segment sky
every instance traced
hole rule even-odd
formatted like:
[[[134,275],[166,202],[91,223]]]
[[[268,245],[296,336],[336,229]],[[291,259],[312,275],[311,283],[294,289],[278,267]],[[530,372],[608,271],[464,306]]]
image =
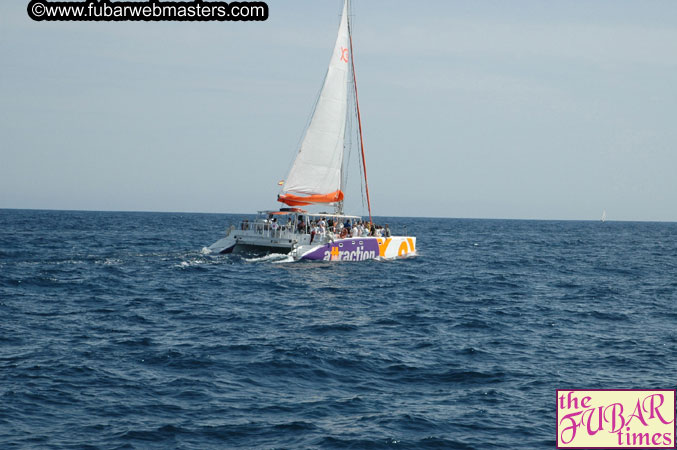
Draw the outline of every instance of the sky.
[[[373,215],[472,218],[599,220],[605,209],[608,220],[677,221],[677,1],[559,1],[353,0],[353,39]],[[33,22],[26,13],[27,0],[0,1],[0,208],[246,213],[277,208],[278,181],[285,178],[298,147],[331,56],[341,10],[342,0],[270,0],[266,22]],[[346,198],[346,213],[366,213],[359,194]],[[348,180],[359,193],[358,174],[352,174]]]

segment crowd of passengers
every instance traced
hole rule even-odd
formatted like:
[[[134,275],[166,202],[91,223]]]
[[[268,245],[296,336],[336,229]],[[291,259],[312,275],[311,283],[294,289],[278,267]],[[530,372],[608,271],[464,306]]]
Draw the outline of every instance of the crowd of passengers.
[[[365,221],[356,221],[352,222],[349,220],[342,222],[338,220],[321,218],[307,222],[304,220],[303,216],[299,216],[296,231],[302,234],[311,234],[311,243],[316,236],[328,236],[332,238],[363,237],[391,237],[391,232],[387,223],[384,227]],[[277,230],[284,230],[291,231],[294,227],[294,220],[288,215],[286,224],[279,223],[277,218],[270,216],[264,223],[264,229]],[[244,230],[250,227],[249,223],[245,218],[240,228]]]

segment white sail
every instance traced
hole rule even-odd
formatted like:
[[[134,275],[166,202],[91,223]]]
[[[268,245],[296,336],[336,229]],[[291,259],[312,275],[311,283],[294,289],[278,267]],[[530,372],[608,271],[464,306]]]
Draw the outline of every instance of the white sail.
[[[343,160],[344,141],[348,95],[349,53],[350,47],[348,29],[348,0],[345,0],[337,38],[321,93],[312,118],[293,165],[282,189],[282,193],[314,195],[331,193],[341,189],[341,168]]]

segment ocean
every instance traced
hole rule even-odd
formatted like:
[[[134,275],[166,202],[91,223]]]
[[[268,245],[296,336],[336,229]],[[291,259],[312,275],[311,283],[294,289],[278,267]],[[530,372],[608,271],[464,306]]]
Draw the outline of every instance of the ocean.
[[[378,218],[397,234],[407,231],[417,237],[418,257],[392,261],[336,262],[287,262],[283,259],[206,254],[203,249],[222,236],[227,227],[251,216],[222,214],[148,213],[0,210],[0,448],[98,449],[323,448],[555,448],[556,389],[631,388],[644,389],[675,388],[677,377],[677,223]]]

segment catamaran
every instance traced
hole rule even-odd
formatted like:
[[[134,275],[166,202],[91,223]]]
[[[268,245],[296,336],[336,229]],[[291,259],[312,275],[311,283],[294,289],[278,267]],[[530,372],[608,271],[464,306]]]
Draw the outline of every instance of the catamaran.
[[[354,261],[381,258],[386,259],[414,255],[416,251],[416,238],[412,236],[392,236],[388,227],[375,226],[372,219],[354,60],[349,6],[349,0],[344,0],[337,38],[327,72],[308,127],[287,178],[281,182],[282,188],[276,200],[287,206],[273,211],[259,211],[258,217],[251,222],[245,220],[237,227],[231,226],[227,235],[210,246],[209,250],[216,253],[248,252],[287,253],[297,260]],[[357,117],[362,168],[369,218],[368,222],[359,216],[344,215],[343,211],[344,203],[345,168],[344,153],[349,141],[346,131],[349,115]],[[312,213],[304,208],[333,208],[333,212]]]

